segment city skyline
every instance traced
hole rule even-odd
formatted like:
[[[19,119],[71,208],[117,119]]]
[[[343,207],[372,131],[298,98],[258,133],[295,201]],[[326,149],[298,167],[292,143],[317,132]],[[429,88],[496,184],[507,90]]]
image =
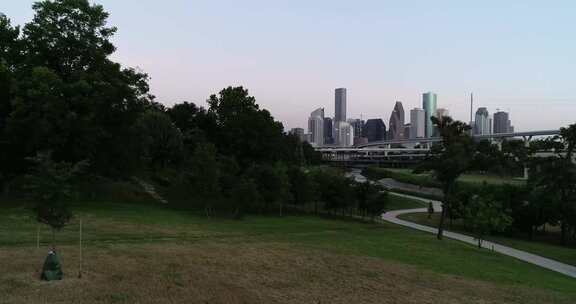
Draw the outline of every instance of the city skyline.
[[[367,120],[347,116],[346,88],[336,88],[334,92],[335,99],[334,106],[335,118],[332,126],[332,119],[326,115],[323,107],[312,112],[308,121],[307,141],[315,146],[331,145],[340,146],[355,145],[377,141],[374,137],[366,134],[380,132],[375,130],[367,131],[370,122],[380,121],[385,131],[386,127],[381,118],[372,118]],[[389,121],[389,130],[382,135],[387,139],[406,139],[429,138],[438,136],[437,131],[432,125],[431,116],[439,117],[450,116],[450,109],[439,107],[437,94],[433,92],[422,93],[422,108],[416,107],[410,111],[406,112],[401,101],[396,101]],[[474,135],[483,135],[505,133],[512,133],[516,131],[511,119],[511,113],[497,109],[495,115],[490,115],[486,107],[478,107],[469,124]],[[353,132],[345,131],[346,135],[342,135],[341,128],[352,129]],[[310,122],[317,116],[321,121],[317,122]],[[292,128],[290,132],[296,134],[295,130],[300,128]],[[321,133],[321,138],[319,143],[317,133]],[[341,143],[342,136],[349,137]],[[470,106],[475,107],[471,100]],[[336,133],[333,139],[331,133]],[[318,129],[319,124],[323,127]],[[321,111],[321,115],[316,114]],[[372,128],[377,127],[372,124]]]
[[[246,87],[261,106],[267,109],[284,124],[285,130],[305,126],[310,104],[331,109],[334,88],[342,86],[348,89],[348,116],[364,119],[390,117],[394,100],[402,100],[406,110],[421,106],[421,92],[434,91],[439,95],[439,106],[449,108],[454,118],[465,122],[469,120],[469,94],[474,91],[477,105],[485,107],[493,114],[498,109],[513,113],[515,126],[517,130],[552,129],[571,123],[576,106],[572,72],[576,67],[576,62],[571,59],[576,50],[576,42],[566,38],[573,36],[575,27],[569,24],[576,5],[573,1],[559,1],[547,6],[540,3],[485,1],[477,3],[462,3],[450,1],[428,2],[367,1],[361,5],[340,1],[295,1],[273,4],[260,1],[234,2],[202,2],[174,1],[168,5],[155,1],[124,1],[99,0],[91,2],[101,4],[110,12],[110,25],[120,28],[114,40],[118,48],[113,58],[126,66],[137,67],[151,76],[151,90],[159,102],[169,106],[177,102],[188,101],[205,106],[205,100],[225,87],[239,85]],[[32,0],[5,2],[1,10],[16,24],[23,24],[32,18]],[[544,105],[549,115],[539,118]]]

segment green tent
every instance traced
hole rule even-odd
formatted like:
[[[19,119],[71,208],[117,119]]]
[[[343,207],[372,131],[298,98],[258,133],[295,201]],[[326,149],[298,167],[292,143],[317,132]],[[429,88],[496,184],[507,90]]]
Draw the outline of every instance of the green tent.
[[[63,274],[61,267],[61,263],[59,258],[55,251],[50,251],[47,256],[44,263],[42,272],[41,279],[47,281],[62,280]]]

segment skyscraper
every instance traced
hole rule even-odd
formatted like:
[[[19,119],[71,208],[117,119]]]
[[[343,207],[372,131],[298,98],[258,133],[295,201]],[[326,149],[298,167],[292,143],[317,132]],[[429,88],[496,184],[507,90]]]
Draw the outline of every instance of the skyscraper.
[[[423,108],[425,112],[425,137],[429,138],[434,135],[434,129],[433,124],[430,117],[437,115],[437,95],[431,92],[423,93]]]
[[[415,108],[410,111],[410,117],[411,129],[410,138],[413,139],[420,138],[424,138],[425,136],[425,111],[419,108]]]
[[[345,88],[336,88],[335,91],[335,114],[333,122],[333,134],[334,144],[341,145],[339,141],[340,137],[339,129],[340,125],[339,122],[346,122],[347,100],[347,93]]]
[[[404,124],[403,129],[403,139],[409,139],[410,137],[411,129],[412,127],[410,123],[406,123],[408,124]]]
[[[308,129],[311,137],[310,140],[310,144],[318,147],[324,145],[324,108],[319,108],[312,112],[308,121]]]
[[[405,113],[401,102],[397,101],[395,104],[394,109],[391,115],[389,123],[389,130],[388,135],[389,133],[388,139],[403,139],[404,128],[405,120]]]
[[[386,139],[386,126],[382,119],[368,119],[364,127],[363,134],[363,136],[367,138],[369,143],[370,142],[381,141]]]
[[[324,120],[324,144],[332,144],[334,143],[333,134],[333,121],[331,118],[327,117],[325,117]]]
[[[490,121],[489,113],[485,107],[480,107],[476,112],[475,116],[474,129],[474,134],[477,135],[485,135],[490,134],[491,129],[490,125],[491,119]]]
[[[438,108],[436,112],[436,117],[440,118],[445,117],[449,117],[449,110],[444,108]]]
[[[494,124],[493,131],[494,134],[507,133],[512,132],[513,128],[511,126],[511,122],[509,118],[509,114],[506,112],[500,111],[496,113],[495,112],[493,120]]]
[[[348,119],[347,122],[350,123],[354,130],[354,136],[357,137],[362,137],[364,125],[365,124],[363,120],[359,119]]]
[[[339,88],[335,89],[335,111],[334,122],[346,121],[347,101],[347,93],[346,88]]]
[[[347,122],[343,121],[340,121],[335,124],[337,125],[335,129],[338,132],[334,135],[336,135],[338,139],[338,144],[339,146],[344,147],[352,146],[354,142],[354,130],[352,126]]]
[[[292,128],[290,132],[290,134],[292,134],[298,137],[301,142],[305,141],[305,132],[303,128]]]

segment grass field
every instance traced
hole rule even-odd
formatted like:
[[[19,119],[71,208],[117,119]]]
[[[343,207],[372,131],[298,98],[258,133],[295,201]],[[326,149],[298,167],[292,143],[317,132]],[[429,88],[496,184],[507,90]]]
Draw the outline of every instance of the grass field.
[[[488,239],[495,242],[515,248],[543,256],[565,263],[576,266],[576,246],[572,245],[567,247],[559,245],[559,232],[549,233],[537,233],[534,238],[534,241],[529,241],[524,239],[501,236],[489,236]],[[429,226],[437,227],[440,216],[439,214],[434,214],[431,219],[428,219],[428,215],[424,213],[414,213],[401,216],[401,218],[410,221]],[[466,234],[470,234],[464,228],[460,220],[455,220],[450,230]]]
[[[190,213],[165,208],[161,206],[97,202],[79,204],[74,207],[78,215],[73,225],[64,229],[58,236],[58,244],[67,277],[63,282],[45,283],[37,281],[37,273],[47,249],[45,241],[39,250],[35,246],[36,225],[22,208],[0,208],[0,261],[6,261],[0,273],[0,303],[574,303],[576,299],[576,280],[503,256],[454,241],[438,241],[431,235],[410,230],[391,224],[374,224],[317,218],[309,216],[268,217],[251,216],[242,221],[206,218]],[[75,278],[78,270],[77,220],[83,220],[85,245],[85,271],[82,279]],[[418,203],[406,200],[393,202],[397,208],[410,208]],[[49,240],[48,230],[42,229],[41,240]]]
[[[491,175],[469,174],[463,174],[457,181],[468,183],[476,184],[480,184],[485,183],[493,185],[509,184],[516,185],[520,185],[524,183],[524,181],[519,179],[508,177],[504,177]],[[432,180],[431,175],[427,173],[419,174],[414,174],[412,169],[395,169],[384,169],[397,173],[404,174],[423,178]]]

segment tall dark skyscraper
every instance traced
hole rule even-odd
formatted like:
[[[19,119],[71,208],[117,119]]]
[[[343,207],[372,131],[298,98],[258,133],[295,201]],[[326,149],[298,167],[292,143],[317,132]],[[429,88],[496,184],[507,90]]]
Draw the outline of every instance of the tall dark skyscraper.
[[[367,138],[369,143],[370,142],[381,141],[386,139],[386,126],[382,119],[368,119],[364,127],[363,134],[363,136]]]
[[[335,91],[335,110],[334,123],[341,122],[341,121],[345,122],[347,118],[346,119],[347,103],[347,93],[346,88],[337,88]]]
[[[324,117],[324,140],[325,144],[332,144],[334,143],[333,132],[333,120],[330,118],[326,117],[325,119]]]
[[[512,132],[513,128],[512,128],[510,119],[509,118],[509,114],[506,112],[500,111],[496,113],[495,112],[493,119],[494,126],[493,128],[493,132],[494,134],[507,133]]]
[[[391,115],[389,125],[388,139],[404,139],[404,135],[405,114],[402,103],[398,100],[395,104],[394,109]]]

